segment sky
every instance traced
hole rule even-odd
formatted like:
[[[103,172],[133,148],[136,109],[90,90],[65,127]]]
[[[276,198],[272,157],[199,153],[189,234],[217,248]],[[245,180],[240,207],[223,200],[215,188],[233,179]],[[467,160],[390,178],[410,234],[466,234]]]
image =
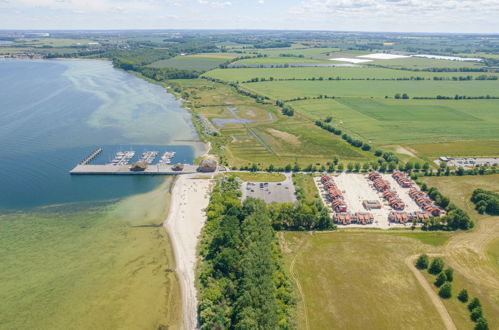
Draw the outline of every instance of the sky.
[[[0,0],[0,29],[27,29],[46,30],[69,29],[257,29],[304,30],[359,31],[482,33],[499,33],[499,0]]]

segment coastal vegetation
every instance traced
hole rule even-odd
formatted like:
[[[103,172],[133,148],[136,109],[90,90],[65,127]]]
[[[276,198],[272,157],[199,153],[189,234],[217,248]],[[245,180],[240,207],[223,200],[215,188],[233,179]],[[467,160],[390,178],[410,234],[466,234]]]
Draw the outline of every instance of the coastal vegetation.
[[[294,328],[294,298],[292,288],[283,267],[281,254],[275,233],[270,224],[270,215],[263,200],[249,198],[242,203],[239,199],[240,195],[239,184],[234,176],[221,178],[213,190],[207,212],[207,222],[202,232],[200,254],[202,258],[199,267],[200,300],[199,305],[199,319],[201,329],[226,328],[276,328],[289,329]]]

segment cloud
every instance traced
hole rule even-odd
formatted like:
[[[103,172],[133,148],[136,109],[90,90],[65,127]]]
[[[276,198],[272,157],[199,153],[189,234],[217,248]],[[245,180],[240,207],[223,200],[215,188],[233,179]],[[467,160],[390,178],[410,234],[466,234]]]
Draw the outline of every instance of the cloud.
[[[201,0],[197,0],[198,3],[203,5],[207,5],[213,8],[221,8],[228,7],[232,6],[232,2],[228,1],[215,1]]]
[[[257,0],[257,3],[259,4],[263,4],[266,2],[263,0]]]

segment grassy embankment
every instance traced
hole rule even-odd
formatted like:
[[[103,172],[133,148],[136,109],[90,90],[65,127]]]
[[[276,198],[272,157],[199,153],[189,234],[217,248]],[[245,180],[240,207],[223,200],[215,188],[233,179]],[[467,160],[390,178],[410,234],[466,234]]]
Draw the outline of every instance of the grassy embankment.
[[[157,189],[147,194],[134,196],[118,202],[74,204],[46,207],[30,211],[1,215],[0,220],[0,248],[3,252],[0,257],[2,285],[0,291],[0,309],[2,313],[0,328],[11,329],[78,329],[101,328],[156,329],[160,327],[177,328],[181,317],[180,292],[174,272],[174,260],[167,235],[161,224],[168,210],[169,180]]]

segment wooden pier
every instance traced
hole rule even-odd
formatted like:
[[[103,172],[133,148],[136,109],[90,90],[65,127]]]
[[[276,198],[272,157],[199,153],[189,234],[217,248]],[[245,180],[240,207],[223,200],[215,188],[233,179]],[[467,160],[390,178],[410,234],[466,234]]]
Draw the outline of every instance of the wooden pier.
[[[97,148],[94,152],[87,157],[84,161],[79,164],[81,165],[86,165],[101,153],[104,150],[101,148]]]

